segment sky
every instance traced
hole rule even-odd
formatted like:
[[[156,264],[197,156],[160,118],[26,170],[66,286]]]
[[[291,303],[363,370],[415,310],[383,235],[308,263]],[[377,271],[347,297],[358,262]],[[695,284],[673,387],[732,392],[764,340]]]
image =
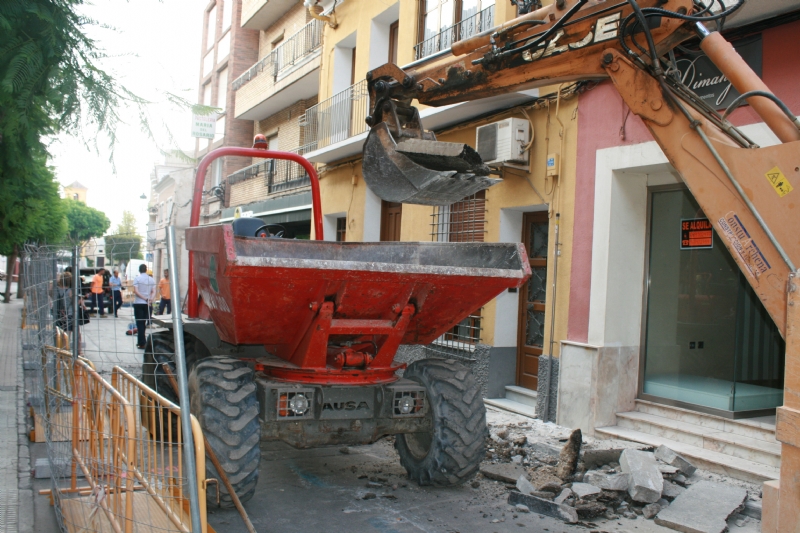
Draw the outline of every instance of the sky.
[[[147,108],[156,141],[141,131],[136,110],[126,106],[119,111],[125,122],[117,130],[118,141],[114,152],[115,172],[109,158],[111,152],[105,139],[99,139],[95,150],[93,136],[89,140],[90,147],[81,137],[62,134],[50,140],[49,149],[57,179],[63,186],[77,181],[88,188],[87,204],[106,213],[111,222],[111,232],[121,220],[123,209],[134,213],[143,235],[147,221],[146,200],[139,199],[143,193],[150,198],[150,175],[155,164],[164,162],[158,147],[171,150],[170,131],[178,146],[192,156],[195,142],[190,135],[191,113],[167,102],[166,93],[176,94],[192,102],[197,102],[197,86],[199,74],[203,8],[208,4],[203,0],[93,0],[81,12],[101,24],[113,28],[92,27],[88,33],[109,56],[100,65],[125,87],[151,103]]]

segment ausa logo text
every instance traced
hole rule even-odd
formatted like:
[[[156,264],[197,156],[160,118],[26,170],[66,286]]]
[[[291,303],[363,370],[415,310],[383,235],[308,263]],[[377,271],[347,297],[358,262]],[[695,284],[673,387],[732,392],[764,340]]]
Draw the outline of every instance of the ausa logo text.
[[[369,404],[365,401],[355,402],[357,401],[348,401],[344,402],[325,402],[323,405],[323,411],[327,410],[330,411],[351,411],[363,409],[368,410],[370,409]]]

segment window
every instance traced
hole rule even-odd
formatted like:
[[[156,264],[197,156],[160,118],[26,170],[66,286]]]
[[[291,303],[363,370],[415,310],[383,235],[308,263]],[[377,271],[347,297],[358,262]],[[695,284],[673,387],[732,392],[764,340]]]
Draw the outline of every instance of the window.
[[[79,196],[76,192],[74,195],[73,193],[72,199],[75,200],[79,200]]]
[[[233,6],[235,0],[224,0],[222,11],[222,32],[226,31],[231,25],[232,17]]]
[[[219,71],[217,78],[217,107],[223,108],[223,110],[227,108],[227,103],[226,99],[227,95],[228,75],[228,69],[227,67]]]
[[[216,39],[216,32],[217,12],[216,6],[207,12],[207,34],[206,49],[209,50],[213,49]]]
[[[207,106],[211,106],[211,96],[212,92],[211,90],[212,86],[210,82],[203,85],[202,100],[202,104]]]
[[[340,217],[336,219],[336,242],[346,242],[346,231],[347,221],[346,217]]]
[[[222,140],[225,135],[225,116],[223,115],[217,119],[215,134],[213,141],[215,143]]]
[[[226,58],[227,58],[230,52],[231,32],[228,32],[219,42],[217,48],[217,63],[222,62]]]
[[[486,223],[486,207],[485,190],[477,193],[451,205],[433,207],[431,239],[436,242],[484,242]],[[436,341],[436,345],[451,349],[471,351],[481,339],[481,309],[479,308]],[[434,346],[431,350],[438,351]]]
[[[420,58],[448,48],[455,42],[472,36],[494,26],[494,8],[495,0],[421,0],[419,36],[421,41],[416,47],[416,57]]]
[[[278,150],[279,147],[278,134],[274,134],[272,135],[267,137],[267,149],[270,150]]]
[[[204,77],[208,75],[212,72],[214,63],[214,54],[213,50],[206,54],[203,60],[203,72],[202,76]]]

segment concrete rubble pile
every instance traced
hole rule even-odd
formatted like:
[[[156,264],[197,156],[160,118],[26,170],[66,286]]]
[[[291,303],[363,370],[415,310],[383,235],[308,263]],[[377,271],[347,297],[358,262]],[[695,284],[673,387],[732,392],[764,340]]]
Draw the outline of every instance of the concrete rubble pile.
[[[548,438],[511,435],[506,427],[491,431],[486,461],[481,469],[482,476],[507,484],[510,490],[508,498],[509,511],[520,513],[536,513],[560,519],[568,523],[593,523],[623,518],[655,520],[657,524],[688,533],[721,533],[726,530],[728,517],[742,512],[741,520],[750,520],[747,515],[759,519],[752,505],[745,506],[749,493],[743,488],[706,480],[695,475],[696,468],[682,456],[665,446],[655,448],[628,442],[591,440],[583,447],[581,431],[555,433]]]

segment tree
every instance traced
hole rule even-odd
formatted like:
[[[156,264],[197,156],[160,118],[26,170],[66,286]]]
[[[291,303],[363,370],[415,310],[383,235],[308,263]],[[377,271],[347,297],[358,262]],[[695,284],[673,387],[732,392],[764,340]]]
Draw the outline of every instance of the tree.
[[[131,259],[142,259],[143,257],[141,250],[142,237],[138,234],[136,226],[136,219],[132,212],[125,210],[123,213],[122,221],[117,227],[114,235],[109,235],[105,236],[105,250],[106,256],[115,266],[121,262],[127,262]]]
[[[93,238],[101,236],[107,231],[111,224],[109,219],[103,212],[87,206],[81,201],[70,199],[63,199],[66,208],[67,230],[67,238],[74,243],[81,243]]]

